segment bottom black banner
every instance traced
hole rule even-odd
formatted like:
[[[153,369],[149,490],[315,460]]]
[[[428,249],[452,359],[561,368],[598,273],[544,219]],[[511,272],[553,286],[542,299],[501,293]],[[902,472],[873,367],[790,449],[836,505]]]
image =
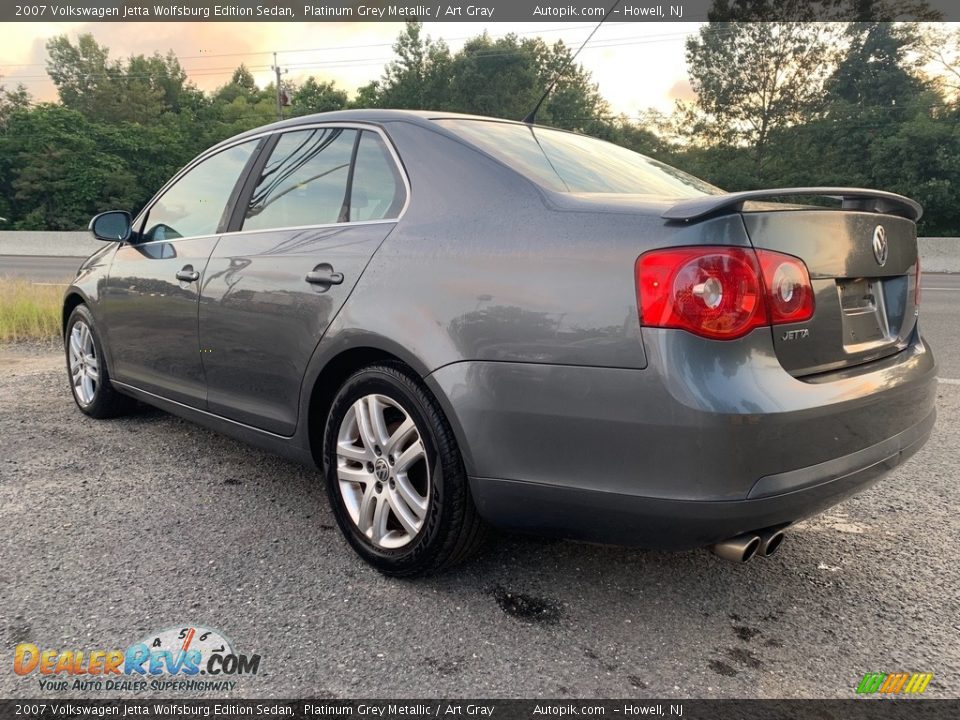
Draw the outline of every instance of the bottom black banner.
[[[869,719],[890,720],[919,718],[933,720],[960,717],[960,700],[882,699],[821,700],[464,700],[445,699],[395,700],[163,700],[0,700],[0,718],[144,718],[217,718],[224,720],[247,718],[291,718],[295,719],[346,718],[353,720],[482,720],[486,718],[544,720],[565,718],[670,718],[688,720],[854,720]]]

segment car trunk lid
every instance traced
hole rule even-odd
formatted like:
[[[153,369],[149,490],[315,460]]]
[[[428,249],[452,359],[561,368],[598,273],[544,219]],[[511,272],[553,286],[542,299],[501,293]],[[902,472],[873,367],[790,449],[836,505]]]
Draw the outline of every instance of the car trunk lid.
[[[815,296],[815,312],[808,321],[772,327],[774,345],[779,361],[787,371],[797,377],[869,362],[895,353],[906,347],[916,322],[915,296],[918,257],[915,222],[904,217],[867,211],[820,209],[774,209],[768,204],[755,208],[747,203],[741,208],[743,221],[752,244],[756,247],[793,255],[804,261],[809,272]]]
[[[892,355],[906,347],[917,322],[916,286],[920,276],[915,224],[922,214],[922,207],[913,200],[897,194],[870,189],[834,187],[794,187],[706,195],[673,203],[661,216],[670,223],[691,224],[719,214],[740,213],[752,246],[793,255],[803,260],[809,271],[815,296],[815,313],[808,321],[771,327],[778,359],[786,370],[798,377],[856,365]],[[818,204],[782,204],[790,198]],[[834,203],[834,208],[821,207],[828,200]]]

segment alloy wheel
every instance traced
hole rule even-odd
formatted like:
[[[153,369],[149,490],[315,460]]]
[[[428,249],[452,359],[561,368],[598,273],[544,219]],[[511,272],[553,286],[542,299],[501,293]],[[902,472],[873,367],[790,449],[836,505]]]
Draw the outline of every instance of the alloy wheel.
[[[413,541],[422,529],[429,510],[431,482],[429,464],[420,431],[412,417],[394,400],[382,394],[368,394],[355,401],[344,416],[337,437],[337,475],[341,496],[350,518],[362,534],[375,546],[382,549],[402,548]]]
[[[92,333],[89,327],[83,320],[75,322],[70,332],[69,343],[69,364],[73,391],[79,403],[83,406],[88,406],[95,400],[100,377],[98,359]]]

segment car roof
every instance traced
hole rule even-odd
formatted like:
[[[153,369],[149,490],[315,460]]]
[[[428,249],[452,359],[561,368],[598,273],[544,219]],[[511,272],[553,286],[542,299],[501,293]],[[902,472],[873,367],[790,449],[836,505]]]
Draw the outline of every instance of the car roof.
[[[360,109],[340,110],[300,116],[257,127],[229,138],[214,146],[214,148],[268,132],[290,129],[294,129],[299,126],[314,124],[320,122],[355,122],[378,123],[403,121],[424,126],[431,126],[434,120],[449,119],[471,120],[517,124],[523,124],[519,121],[493,117],[440,111],[389,109],[373,109]]]

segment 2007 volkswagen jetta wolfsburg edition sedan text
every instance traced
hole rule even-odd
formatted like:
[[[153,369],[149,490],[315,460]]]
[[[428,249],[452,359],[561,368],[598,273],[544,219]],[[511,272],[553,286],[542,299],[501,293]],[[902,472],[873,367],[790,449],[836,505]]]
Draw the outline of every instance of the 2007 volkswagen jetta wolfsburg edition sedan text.
[[[738,561],[775,552],[787,526],[869,486],[923,445],[934,425],[935,362],[916,325],[921,289],[915,225],[922,209],[910,199],[877,190],[802,188],[726,193],[661,163],[597,139],[522,123],[437,113],[373,110],[336,112],[290,120],[243,134],[211,148],[176,175],[136,217],[112,211],[93,218],[90,230],[107,245],[84,262],[64,298],[64,338],[73,395],[82,412],[99,419],[121,414],[137,399],[296,459],[322,466],[333,511],[348,542],[368,561],[388,574],[417,574],[449,566],[478,546],[489,525],[656,548],[708,547]]]

